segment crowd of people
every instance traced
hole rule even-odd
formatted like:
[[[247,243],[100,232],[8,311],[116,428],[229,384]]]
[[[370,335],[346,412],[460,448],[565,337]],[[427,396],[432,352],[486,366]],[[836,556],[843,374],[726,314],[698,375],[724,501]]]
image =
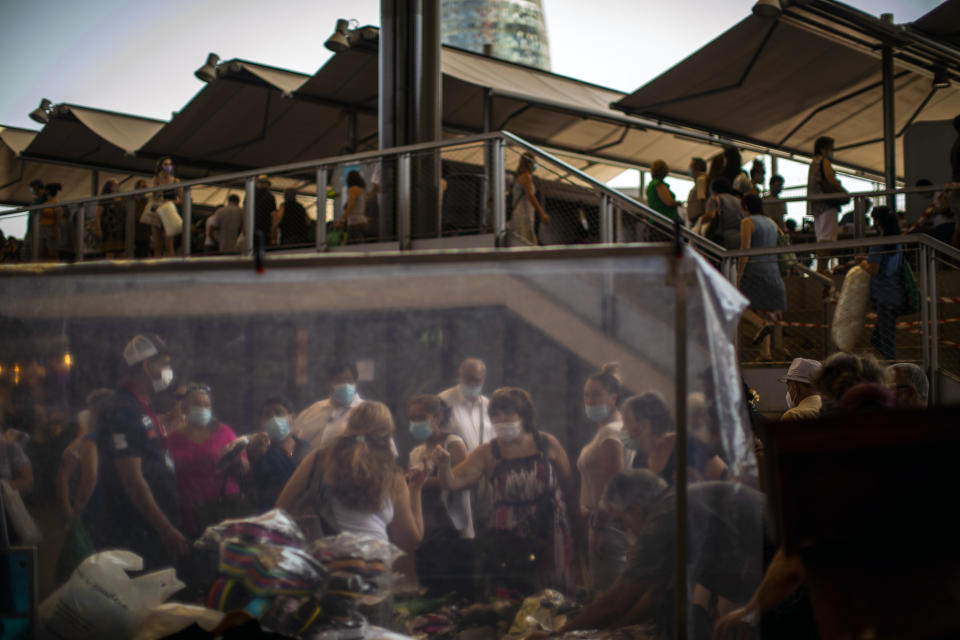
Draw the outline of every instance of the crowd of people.
[[[146,570],[175,565],[185,581],[203,582],[190,544],[211,524],[277,507],[287,510],[312,534],[352,532],[391,542],[411,555],[399,568],[431,596],[521,598],[545,588],[594,598],[563,627],[568,630],[642,623],[669,629],[672,598],[677,429],[669,403],[654,390],[627,397],[616,365],[608,365],[584,381],[582,421],[589,426],[588,442],[573,452],[539,425],[530,393],[518,387],[503,387],[485,395],[486,366],[473,357],[460,363],[456,385],[436,393],[410,397],[405,428],[415,444],[401,467],[394,416],[385,404],[359,396],[357,368],[347,361],[327,368],[327,396],[298,411],[280,395],[262,402],[253,431],[241,436],[217,418],[217,394],[203,382],[178,383],[170,353],[160,336],[140,333],[122,350],[125,373],[115,389],[93,389],[76,420],[76,432],[59,457],[59,469],[34,468],[11,425],[21,426],[9,388],[0,389],[0,418],[7,432],[0,439],[0,479],[24,495],[50,475],[68,540],[60,550],[44,546],[41,554],[57,553],[60,581],[94,549],[125,548],[142,556]],[[775,551],[764,525],[764,477],[732,475],[711,390],[690,395],[688,463],[691,544],[692,598],[700,628],[727,630],[772,610],[796,588],[797,559]],[[798,420],[843,412],[927,407],[929,385],[922,369],[906,362],[884,368],[872,357],[838,352],[822,363],[797,357],[783,378],[788,409],[779,419]],[[172,391],[173,409],[161,413],[154,399]]]

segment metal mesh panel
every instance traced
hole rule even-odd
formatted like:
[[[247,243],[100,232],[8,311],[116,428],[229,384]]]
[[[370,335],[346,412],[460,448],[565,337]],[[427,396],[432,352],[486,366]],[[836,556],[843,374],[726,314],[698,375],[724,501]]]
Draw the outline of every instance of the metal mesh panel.
[[[838,349],[831,335],[831,328],[845,276],[851,268],[867,257],[867,249],[822,251],[819,256],[790,247],[779,255],[750,257],[737,286],[751,301],[750,312],[745,314],[739,333],[739,350],[741,363],[776,362],[787,364],[796,356],[821,360]],[[884,302],[879,277],[871,278],[871,292],[861,327],[850,341],[850,351],[870,351],[883,360],[922,361],[919,313],[904,315],[898,310],[891,315]],[[918,274],[919,255],[915,246],[898,251]],[[875,247],[869,252],[875,259],[896,254],[897,250]],[[783,283],[781,298],[778,279]],[[771,330],[760,331],[769,323]],[[820,279],[815,271],[823,272]]]
[[[960,262],[939,256],[933,261],[936,270],[934,278],[936,287],[935,298],[936,319],[937,355],[939,368],[955,377],[960,377]]]

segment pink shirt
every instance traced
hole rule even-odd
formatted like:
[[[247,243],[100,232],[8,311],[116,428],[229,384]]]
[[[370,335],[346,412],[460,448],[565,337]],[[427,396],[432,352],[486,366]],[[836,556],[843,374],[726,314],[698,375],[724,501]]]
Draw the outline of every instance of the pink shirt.
[[[178,484],[179,498],[184,521],[184,530],[189,534],[199,534],[195,508],[197,504],[218,498],[223,486],[223,475],[216,473],[216,463],[223,447],[237,438],[229,426],[221,423],[206,441],[199,443],[193,442],[181,429],[172,433],[167,437],[167,448],[174,462]],[[234,495],[239,493],[239,486],[232,476],[226,483],[226,495]]]

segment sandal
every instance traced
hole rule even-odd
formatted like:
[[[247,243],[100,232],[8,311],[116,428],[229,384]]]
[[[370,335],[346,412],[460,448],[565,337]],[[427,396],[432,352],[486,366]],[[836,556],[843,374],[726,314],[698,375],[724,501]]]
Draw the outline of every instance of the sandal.
[[[757,346],[761,344],[765,338],[773,333],[774,327],[773,323],[768,323],[760,329],[758,333],[754,336],[751,342],[752,346]]]

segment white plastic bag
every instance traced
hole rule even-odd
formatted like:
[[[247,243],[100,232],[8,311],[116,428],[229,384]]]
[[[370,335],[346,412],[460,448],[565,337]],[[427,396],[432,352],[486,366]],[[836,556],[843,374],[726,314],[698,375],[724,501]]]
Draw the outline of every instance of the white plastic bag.
[[[165,236],[170,237],[175,237],[181,233],[183,224],[182,219],[173,201],[167,200],[158,206],[156,212],[162,226]]]
[[[207,632],[211,631],[217,627],[224,617],[224,613],[203,607],[173,602],[159,605],[150,609],[142,619],[134,636],[134,640],[157,640],[181,631],[195,623]]]
[[[162,603],[186,585],[177,579],[175,569],[169,568],[131,579],[127,574],[128,570],[141,570],[144,562],[138,554],[123,550],[112,550],[95,554],[82,562],[68,581],[43,602],[39,610],[38,638],[60,639],[67,638],[80,640],[106,638],[130,638],[140,621],[150,609]]]
[[[851,351],[855,348],[864,324],[866,313],[870,298],[870,284],[871,276],[859,266],[855,266],[846,274],[841,289],[831,328],[831,335],[834,343],[840,351]]]
[[[19,491],[15,489],[5,480],[0,480],[0,489],[3,493],[3,503],[8,521],[19,538],[19,545],[30,546],[38,544],[42,538],[40,530],[24,505]]]

